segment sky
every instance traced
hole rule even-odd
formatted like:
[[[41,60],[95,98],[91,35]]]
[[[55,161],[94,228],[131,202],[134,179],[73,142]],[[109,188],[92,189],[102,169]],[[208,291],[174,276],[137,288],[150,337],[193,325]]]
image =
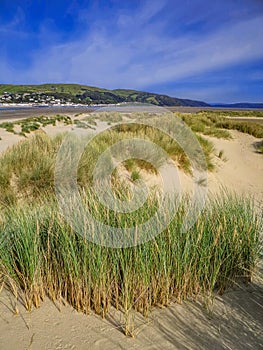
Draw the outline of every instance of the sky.
[[[200,100],[210,103],[263,102],[263,0],[107,0],[0,0],[0,83],[12,84],[77,83],[111,89],[120,88],[134,89],[165,94],[176,97]]]

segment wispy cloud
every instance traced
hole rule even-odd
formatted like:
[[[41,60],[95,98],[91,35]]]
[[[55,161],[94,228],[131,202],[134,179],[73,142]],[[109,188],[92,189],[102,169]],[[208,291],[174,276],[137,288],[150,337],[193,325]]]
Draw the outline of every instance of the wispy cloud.
[[[3,24],[4,23],[0,23],[0,33],[2,34],[6,34],[14,32],[19,33],[19,27],[25,20],[25,16],[23,11],[21,7],[17,7],[16,11],[13,16],[11,20],[11,21],[8,22]]]
[[[158,67],[150,78],[160,82],[174,79],[180,79],[203,73],[213,69],[217,70],[227,66],[256,59],[263,58],[263,46],[259,44],[263,35],[263,28],[261,24],[263,23],[263,15],[246,21],[241,21],[238,23],[202,37],[203,38],[186,38],[178,44],[178,42],[170,43],[173,47],[165,51],[163,57],[168,56],[168,59],[164,59],[163,63],[159,69]],[[140,80],[144,83],[149,83],[149,78]]]
[[[147,31],[138,33],[127,41],[120,37],[120,33],[107,35],[107,33],[95,32],[90,33],[82,40],[52,47],[35,53],[33,67],[26,73],[30,78],[35,80],[54,79],[76,81],[96,83],[97,82],[109,87],[128,85],[140,88],[156,83],[167,82],[174,80],[182,79],[211,70],[216,70],[237,63],[263,58],[263,46],[259,44],[263,36],[263,16],[240,22],[200,38],[187,36],[169,41],[162,40],[162,36],[153,35]]]
[[[191,8],[188,12],[186,7],[182,8],[176,0],[178,7],[173,6],[174,2],[169,0],[163,1],[149,0],[131,8],[117,8],[114,14],[114,19],[102,16],[98,19],[92,19],[92,10],[79,16],[82,24],[86,22],[86,31],[77,38],[61,42],[52,38],[52,33],[47,31],[48,40],[44,39],[43,31],[38,33],[39,48],[35,48],[30,52],[31,63],[25,70],[16,70],[7,62],[5,57],[0,58],[0,72],[6,81],[19,82],[76,82],[112,88],[123,87],[141,89],[148,89],[155,85],[176,83],[201,76],[210,72],[212,74],[245,63],[263,59],[263,47],[261,43],[263,35],[263,14],[256,15],[253,11],[239,12],[240,16],[223,16],[220,11],[217,19],[222,18],[216,21],[217,25],[213,27],[213,18],[208,21],[207,16],[219,9],[217,5],[211,11],[201,12],[200,16],[192,14],[208,2],[202,0],[198,0],[195,7]],[[254,76],[261,77],[260,71]],[[230,5],[234,6],[234,2],[229,0]],[[204,86],[203,92],[208,91]]]

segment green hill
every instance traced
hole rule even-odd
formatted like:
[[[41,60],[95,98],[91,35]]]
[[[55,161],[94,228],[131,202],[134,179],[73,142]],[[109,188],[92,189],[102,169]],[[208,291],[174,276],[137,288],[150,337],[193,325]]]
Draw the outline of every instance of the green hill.
[[[75,84],[53,84],[31,85],[14,85],[0,84],[0,95],[9,95],[8,102],[16,102],[20,103],[29,101],[29,98],[37,94],[44,98],[54,97],[56,99],[60,99],[65,102],[69,102],[87,104],[113,104],[127,102],[131,102],[148,103],[160,106],[210,106],[204,102],[178,98],[165,95],[126,89],[121,89],[109,90],[90,86]]]

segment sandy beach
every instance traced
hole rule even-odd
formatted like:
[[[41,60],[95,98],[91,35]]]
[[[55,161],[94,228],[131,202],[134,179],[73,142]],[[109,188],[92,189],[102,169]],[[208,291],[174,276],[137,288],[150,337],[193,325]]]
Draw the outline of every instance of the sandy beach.
[[[110,350],[121,349],[153,349],[157,350],[162,349],[195,350],[206,349],[221,350],[225,349],[240,350],[246,349],[257,350],[262,349],[263,344],[262,335],[263,316],[262,307],[263,287],[258,284],[252,284],[248,286],[242,285],[226,293],[222,296],[216,296],[213,304],[208,311],[200,302],[188,301],[182,304],[172,304],[166,309],[155,309],[148,319],[136,315],[136,338],[126,337],[121,330],[123,320],[121,315],[112,309],[109,316],[105,319],[93,314],[87,316],[79,313],[69,306],[58,303],[54,304],[47,299],[40,308],[29,313],[25,311],[19,303],[15,312],[12,298],[4,293],[0,293],[0,349],[17,350],[25,349],[36,350],[40,349],[47,350],[73,349],[80,350],[96,349],[101,350],[106,348]]]
[[[50,350],[69,349],[83,350],[90,349],[162,349],[166,350],[173,349],[187,350],[192,349],[237,349],[261,349],[263,345],[262,335],[263,321],[263,289],[262,280],[256,277],[252,284],[246,285],[242,284],[234,286],[233,290],[228,291],[222,296],[215,296],[213,304],[207,310],[200,301],[188,301],[180,305],[175,302],[167,309],[155,309],[147,320],[135,314],[135,338],[125,337],[121,329],[124,316],[112,309],[109,316],[105,319],[93,314],[87,316],[79,313],[62,301],[54,303],[46,298],[39,309],[35,309],[30,313],[26,311],[22,303],[4,290],[0,295],[0,349],[18,350],[23,349],[35,350],[40,349]],[[255,197],[257,208],[262,211],[263,189],[263,183],[262,179],[263,169],[262,155],[255,151],[254,144],[260,140],[252,136],[235,131],[231,131],[232,139],[228,140],[205,136],[215,145],[214,155],[215,171],[208,174],[208,189],[212,194],[218,191],[223,187],[229,191],[235,191],[241,194],[248,194]],[[0,128],[0,153],[10,147],[24,138],[10,133]],[[42,130],[51,136],[58,133],[71,130],[72,126],[60,126],[56,127],[48,126]],[[190,177],[181,173],[182,186],[186,188],[192,181]],[[220,150],[224,156],[219,157]]]

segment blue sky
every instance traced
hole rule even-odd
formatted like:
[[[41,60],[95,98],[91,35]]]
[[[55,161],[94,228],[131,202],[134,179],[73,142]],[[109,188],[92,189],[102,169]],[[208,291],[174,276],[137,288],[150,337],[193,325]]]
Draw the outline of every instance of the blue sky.
[[[117,88],[130,88],[168,94],[176,97],[197,99],[209,102],[263,102],[263,0],[257,0],[136,0],[96,0],[91,1],[85,0],[0,0],[0,83],[19,83],[24,84],[49,82],[80,83],[112,89]]]

